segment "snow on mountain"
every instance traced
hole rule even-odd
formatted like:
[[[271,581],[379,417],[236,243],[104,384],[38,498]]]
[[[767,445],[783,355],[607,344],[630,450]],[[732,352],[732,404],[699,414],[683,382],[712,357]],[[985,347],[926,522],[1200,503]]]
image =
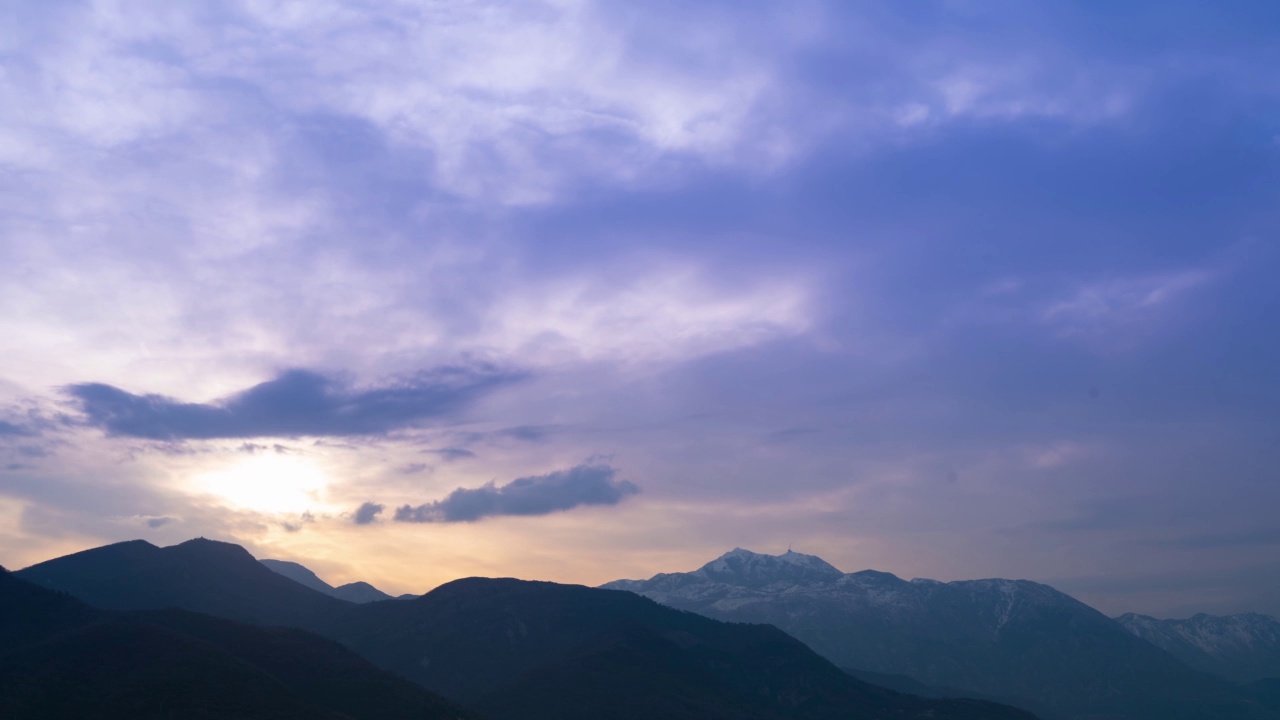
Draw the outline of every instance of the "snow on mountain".
[[[1116,618],[1117,622],[1135,635],[1165,650],[1195,668],[1214,673],[1242,682],[1250,682],[1268,677],[1280,678],[1280,620],[1270,616],[1252,613],[1223,616],[1198,614],[1186,619],[1162,619],[1130,613]]]
[[[774,556],[736,548],[692,572],[659,574],[648,580],[617,580],[601,587],[638,592],[660,602],[687,609],[690,604],[706,605],[708,610],[730,611],[761,603],[769,603],[778,598],[838,598],[843,602],[859,606],[903,610],[922,607],[925,599],[940,592],[971,596],[986,595],[995,599],[999,618],[992,626],[1004,625],[1019,603],[1077,602],[1051,588],[1031,582],[994,579],[944,583],[936,580],[917,578],[908,582],[890,573],[872,570],[844,573],[819,557],[790,551]]]
[[[1106,714],[1125,702],[1135,707],[1183,692],[1200,692],[1204,685],[1197,673],[1092,608],[1051,587],[1027,580],[990,579],[943,582],[927,579],[904,580],[890,573],[872,570],[844,573],[820,558],[790,551],[774,556],[736,548],[692,572],[659,574],[648,580],[623,580],[605,584],[605,588],[636,592],[663,604],[727,621],[775,624],[843,668],[907,677],[935,688],[947,688],[975,697],[997,698],[1048,715]],[[1165,717],[1154,711],[1141,717]]]

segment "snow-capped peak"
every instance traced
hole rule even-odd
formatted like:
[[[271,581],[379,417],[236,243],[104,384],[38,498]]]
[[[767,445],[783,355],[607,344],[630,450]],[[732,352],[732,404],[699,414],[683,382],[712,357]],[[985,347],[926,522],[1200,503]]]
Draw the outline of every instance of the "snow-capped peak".
[[[819,557],[790,551],[780,555],[771,555],[754,552],[740,548],[735,549],[708,563],[693,574],[709,579],[732,584],[757,586],[780,582],[797,582],[831,580],[843,576],[842,572]]]

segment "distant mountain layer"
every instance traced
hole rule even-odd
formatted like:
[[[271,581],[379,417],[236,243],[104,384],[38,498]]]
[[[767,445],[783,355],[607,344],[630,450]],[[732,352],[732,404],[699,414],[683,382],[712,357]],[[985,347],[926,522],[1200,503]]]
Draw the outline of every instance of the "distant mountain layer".
[[[1187,619],[1165,620],[1131,613],[1115,618],[1119,623],[1135,635],[1165,650],[1194,668],[1221,675],[1240,682],[1250,682],[1266,678],[1280,678],[1280,620],[1270,616],[1251,613],[1223,616],[1199,614]]]
[[[23,581],[0,569],[0,716],[8,720],[79,718],[143,720],[154,718],[340,720],[446,719],[472,717],[458,707],[378,668],[335,643],[299,630],[259,628],[178,610],[119,613],[95,610],[72,598]]]
[[[311,570],[296,562],[267,559],[259,561],[269,569],[294,581],[332,597],[355,603],[365,603],[384,600],[395,599],[390,595],[365,582],[355,582],[335,587],[323,581]]]
[[[1161,718],[1276,717],[1223,680],[1196,671],[1091,608],[1050,587],[1029,581],[992,579],[943,583],[930,580],[905,581],[889,573],[868,570],[846,574],[817,557],[790,552],[776,557],[736,549],[692,572],[660,574],[648,580],[619,580],[603,587],[636,592],[666,605],[726,621],[774,624],[840,666],[863,672],[906,677],[930,687],[977,697],[995,697],[1049,717]]]
[[[115,607],[151,608],[166,603],[273,623],[307,627],[336,640],[375,663],[494,720],[584,720],[607,717],[619,720],[730,720],[818,720],[856,718],[908,720],[1029,720],[1030,714],[987,702],[925,699],[897,693],[856,680],[774,627],[727,624],[665,607],[630,593],[516,580],[458,580],[411,601],[355,604],[340,601],[272,572],[238,547],[199,539],[169,549],[127,542],[43,563],[19,573],[91,600],[108,600]],[[307,610],[291,614],[296,604]]]

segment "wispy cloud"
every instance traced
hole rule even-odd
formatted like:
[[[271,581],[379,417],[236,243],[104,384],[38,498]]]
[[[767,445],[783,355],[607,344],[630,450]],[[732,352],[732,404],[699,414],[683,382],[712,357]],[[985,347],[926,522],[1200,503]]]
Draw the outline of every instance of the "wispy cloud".
[[[617,479],[617,470],[609,466],[585,464],[543,475],[521,477],[499,487],[494,481],[475,489],[458,488],[443,499],[417,506],[404,505],[395,511],[395,520],[400,522],[429,523],[470,522],[493,516],[531,516],[544,515],[584,505],[614,505],[639,492],[639,487],[629,481]]]
[[[714,279],[693,266],[663,265],[633,270],[623,277],[562,278],[522,292],[513,292],[494,308],[484,343],[514,351],[534,362],[563,362],[567,360],[604,360],[626,363],[679,361],[716,352],[747,347],[775,338],[800,335],[815,323],[814,280],[803,278],[772,278],[747,286],[717,287]]]
[[[449,461],[457,460],[467,458],[473,458],[477,455],[472,451],[464,448],[454,447],[448,447],[439,449],[428,451],[439,456],[444,460]]]
[[[1043,309],[1040,319],[1063,337],[1107,341],[1108,346],[1127,347],[1139,342],[1165,318],[1168,312],[1195,290],[1216,279],[1220,273],[1211,269],[1195,269],[1171,273],[1144,275],[1086,283],[1078,286],[1067,296],[1053,302]]]

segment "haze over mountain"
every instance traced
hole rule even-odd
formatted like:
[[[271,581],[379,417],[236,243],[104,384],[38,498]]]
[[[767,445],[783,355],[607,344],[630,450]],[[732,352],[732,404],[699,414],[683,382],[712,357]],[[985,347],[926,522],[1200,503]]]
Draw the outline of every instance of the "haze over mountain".
[[[393,599],[393,596],[387,594],[366,582],[358,581],[334,587],[322,580],[310,569],[296,562],[268,559],[261,559],[261,563],[273,571],[308,587],[336,598],[356,603],[362,603]],[[414,596],[400,596],[406,598]]]
[[[1192,667],[1243,682],[1250,682],[1268,678],[1280,679],[1280,620],[1270,616],[1252,613],[1223,616],[1198,614],[1186,619],[1161,619],[1130,613],[1116,618],[1117,622],[1137,636],[1165,650]]]
[[[0,717],[13,720],[195,718],[205,720],[398,720],[406,718],[445,720],[468,718],[471,714],[406,681],[380,669],[333,642],[299,630],[254,627],[181,610],[116,612],[94,609],[77,600],[17,578],[0,568]]]
[[[450,583],[414,600],[357,604],[337,601],[268,570],[239,547],[195,539],[169,549],[126,542],[46,562],[18,573],[87,598],[103,598],[117,607],[150,608],[166,604],[235,613],[238,617],[308,627],[339,641],[371,661],[494,720],[620,718],[816,720],[856,717],[889,719],[1026,720],[1028,713],[981,701],[921,699],[869,685],[845,673],[790,636],[766,626],[728,624],[668,608],[630,593],[548,583],[473,578]],[[307,613],[290,613],[291,605],[309,597],[313,604]],[[208,599],[201,593],[224,584],[237,586]],[[163,589],[160,597],[152,596],[151,587]],[[297,589],[286,593],[281,582]]]
[[[993,697],[1043,713],[1069,717],[1204,718],[1234,712],[1245,716],[1272,717],[1223,680],[1193,670],[1164,651],[1134,636],[1113,620],[1049,586],[1028,581],[995,579],[947,582],[920,579],[906,581],[888,573],[869,570],[846,574],[819,558],[794,552],[773,556],[736,549],[692,572],[660,574],[648,580],[620,580],[603,587],[636,592],[669,606],[732,622],[770,623],[790,633],[839,666],[853,670],[902,675],[942,691]]]

